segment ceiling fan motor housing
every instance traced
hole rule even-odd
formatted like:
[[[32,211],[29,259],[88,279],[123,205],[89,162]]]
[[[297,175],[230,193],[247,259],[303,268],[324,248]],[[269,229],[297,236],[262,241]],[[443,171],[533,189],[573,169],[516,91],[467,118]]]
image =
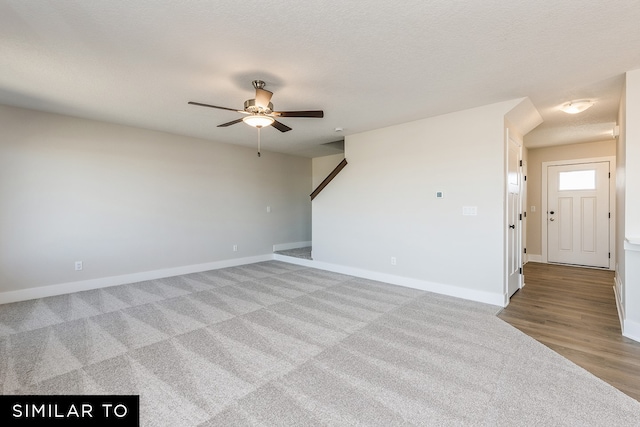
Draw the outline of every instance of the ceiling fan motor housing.
[[[271,114],[273,110],[273,105],[270,101],[266,108],[256,105],[256,99],[249,99],[244,102],[244,111],[253,114]]]
[[[292,130],[290,127],[276,120],[275,117],[302,118],[323,118],[325,113],[321,110],[297,111],[274,111],[273,105],[270,101],[273,94],[271,91],[264,89],[265,82],[261,80],[254,80],[252,83],[256,91],[255,98],[244,101],[244,109],[242,110],[197,102],[189,101],[188,104],[224,110],[232,111],[247,115],[246,117],[218,125],[217,127],[227,127],[242,122],[254,127],[260,128],[266,126],[272,126],[281,132],[286,132]]]

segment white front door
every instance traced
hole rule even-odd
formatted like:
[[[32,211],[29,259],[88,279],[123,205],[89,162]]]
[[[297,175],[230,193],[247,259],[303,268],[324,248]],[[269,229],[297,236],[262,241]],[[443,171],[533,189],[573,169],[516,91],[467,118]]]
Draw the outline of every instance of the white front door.
[[[512,296],[521,286],[521,239],[520,200],[521,182],[520,159],[520,145],[509,135],[508,142],[507,175],[507,201],[508,205],[507,210],[507,288],[508,297]]]
[[[547,213],[547,227],[548,261],[551,262],[609,268],[609,243],[609,195],[610,163],[606,162],[587,163],[553,166],[548,166]]]

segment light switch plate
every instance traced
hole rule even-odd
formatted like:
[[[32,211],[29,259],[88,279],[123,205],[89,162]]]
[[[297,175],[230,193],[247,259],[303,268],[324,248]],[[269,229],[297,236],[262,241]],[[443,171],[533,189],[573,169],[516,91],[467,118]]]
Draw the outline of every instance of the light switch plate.
[[[462,214],[465,216],[476,216],[477,214],[477,206],[463,206],[463,210]]]

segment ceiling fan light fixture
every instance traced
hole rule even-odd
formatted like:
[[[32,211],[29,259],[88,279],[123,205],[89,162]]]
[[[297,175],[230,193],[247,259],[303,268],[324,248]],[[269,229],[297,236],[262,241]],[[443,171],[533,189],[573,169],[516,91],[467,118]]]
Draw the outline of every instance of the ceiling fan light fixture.
[[[243,118],[242,121],[247,124],[253,127],[260,128],[271,125],[275,120],[271,117],[263,115],[250,115]]]
[[[562,105],[560,109],[566,113],[571,114],[575,114],[580,113],[586,110],[595,104],[595,102],[590,100],[585,99],[583,100],[576,100],[568,102]]]
[[[273,111],[273,105],[270,101],[273,93],[264,89],[265,82],[260,80],[254,80],[253,84],[256,91],[256,98],[245,101],[243,110],[190,101],[189,100],[188,104],[217,109],[232,111],[247,115],[243,118],[239,118],[219,125],[216,127],[227,127],[239,123],[243,121],[247,124],[258,129],[267,126],[271,126],[281,132],[287,132],[293,129],[273,118],[323,118],[325,113],[321,110],[289,111]]]

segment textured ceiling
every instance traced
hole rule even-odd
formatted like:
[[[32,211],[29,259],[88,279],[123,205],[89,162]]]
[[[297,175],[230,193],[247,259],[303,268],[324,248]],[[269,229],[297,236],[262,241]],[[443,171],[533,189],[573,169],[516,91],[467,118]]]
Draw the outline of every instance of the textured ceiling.
[[[615,122],[625,71],[640,68],[640,5],[639,1],[563,0],[514,1],[388,0],[316,1],[160,0],[98,1],[78,0],[0,0],[0,103],[193,136],[221,142],[254,146],[257,131],[241,123],[224,129],[215,126],[240,117],[238,113],[186,105],[189,100],[241,109],[245,100],[253,97],[252,79],[265,79],[276,110],[324,109],[325,119],[288,118],[280,120],[294,129],[284,134],[272,128],[262,130],[263,149],[310,156],[327,153],[318,146],[346,135],[518,97],[528,96],[546,121],[527,136],[527,144],[532,146],[602,140]],[[561,103],[578,98],[595,98],[596,105],[581,115],[571,116],[556,110]]]

